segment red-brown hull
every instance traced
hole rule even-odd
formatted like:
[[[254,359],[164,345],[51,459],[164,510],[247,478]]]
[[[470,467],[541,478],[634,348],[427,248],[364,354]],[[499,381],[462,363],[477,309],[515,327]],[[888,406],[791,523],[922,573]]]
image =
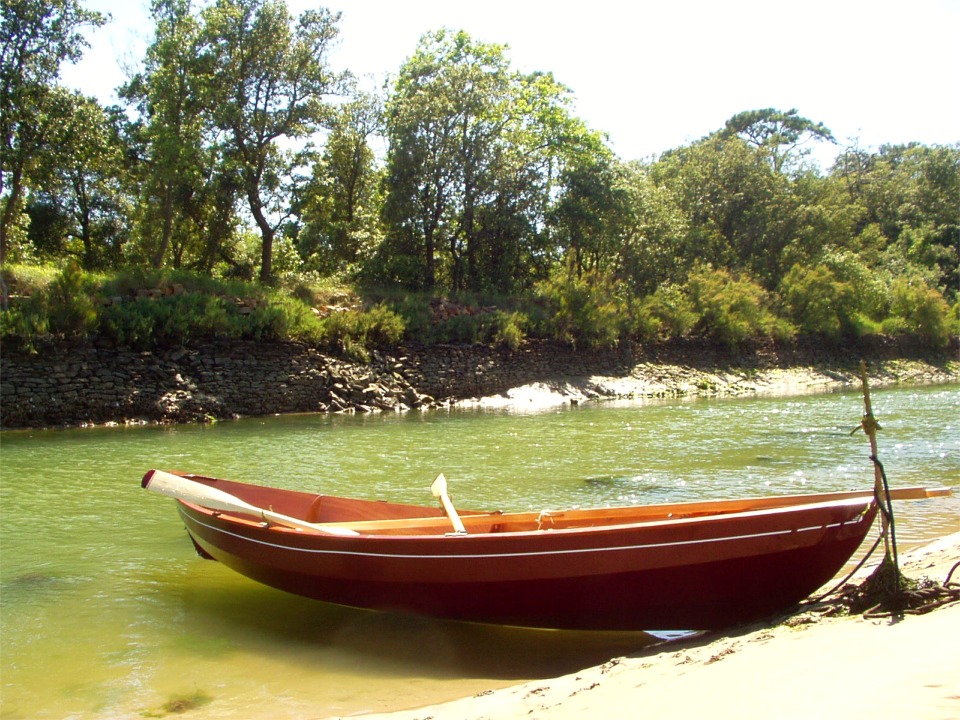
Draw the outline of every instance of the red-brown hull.
[[[362,608],[417,613],[439,618],[534,627],[605,630],[712,629],[760,618],[791,607],[830,580],[858,549],[872,523],[877,509],[871,498],[863,496],[743,512],[598,527],[520,532],[483,532],[463,536],[362,534],[350,537],[283,528],[181,502],[179,506],[190,535],[202,551],[244,575],[272,587],[319,600]],[[233,492],[245,486],[230,483]]]

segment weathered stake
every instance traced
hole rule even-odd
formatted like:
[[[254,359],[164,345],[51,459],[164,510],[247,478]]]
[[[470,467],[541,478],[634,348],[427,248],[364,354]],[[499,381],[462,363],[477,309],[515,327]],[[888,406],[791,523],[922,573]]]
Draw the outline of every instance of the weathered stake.
[[[870,458],[874,465],[875,477],[875,495],[881,507],[881,533],[884,540],[885,552],[884,564],[889,565],[893,570],[895,583],[899,584],[900,576],[895,537],[893,510],[883,469],[878,457],[877,431],[882,429],[873,414],[868,381],[866,362],[860,361],[860,373],[864,403],[864,414],[858,429],[862,429],[869,439],[871,451]]]

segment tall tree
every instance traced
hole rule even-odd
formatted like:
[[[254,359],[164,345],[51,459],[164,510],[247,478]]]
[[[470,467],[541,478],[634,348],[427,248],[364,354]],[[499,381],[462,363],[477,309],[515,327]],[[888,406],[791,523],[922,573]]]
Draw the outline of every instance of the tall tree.
[[[60,89],[64,100],[51,141],[57,148],[57,153],[45,153],[38,159],[32,195],[41,203],[57,210],[65,222],[61,248],[63,253],[74,257],[82,267],[91,270],[117,266],[128,235],[128,197],[125,185],[124,153],[125,147],[120,131],[122,121],[120,109],[104,110],[95,100]]]
[[[56,91],[61,64],[78,60],[87,44],[82,33],[85,28],[101,26],[107,20],[102,14],[84,9],[79,0],[2,0],[2,19],[0,23],[0,170],[0,264],[5,262],[9,248],[10,232],[16,223],[36,162],[41,155],[54,151],[49,139],[60,123],[64,95]]]
[[[191,0],[152,0],[151,11],[155,26],[154,40],[146,52],[143,71],[134,76],[121,90],[121,95],[136,106],[142,119],[138,134],[145,151],[141,184],[141,235],[150,264],[155,268],[161,267],[167,254],[171,254],[175,265],[179,265],[185,247],[196,233],[191,231],[196,202],[208,177],[206,157],[210,152],[204,145],[207,123],[202,100],[203,69],[196,58],[201,41],[199,20],[192,11]]]
[[[305,156],[285,148],[281,141],[300,141],[318,130],[331,113],[325,99],[341,90],[343,77],[331,72],[327,58],[338,31],[336,25],[340,16],[325,9],[305,11],[295,23],[283,0],[220,0],[203,12],[205,27],[205,46],[202,60],[208,64],[207,103],[216,125],[229,134],[228,156],[237,167],[251,214],[262,236],[260,280],[271,282],[274,236],[289,214],[290,182]]]
[[[491,159],[498,125],[506,115],[496,104],[503,101],[509,81],[509,70],[502,46],[476,43],[465,33],[443,30],[423,36],[414,55],[402,67],[387,111],[389,196],[386,211],[394,232],[422,248],[422,284],[429,288],[435,285],[437,254],[443,252],[451,290],[464,289],[466,277],[465,252],[472,236],[473,223],[481,189],[481,165]]]
[[[691,263],[682,255],[682,242],[689,232],[687,216],[679,205],[673,188],[655,181],[651,166],[633,162],[619,168],[618,186],[624,195],[625,214],[620,218],[617,236],[619,256],[617,274],[638,296],[651,295],[662,285],[669,284],[679,285],[685,281]]]
[[[389,230],[386,265],[388,278],[429,288],[440,282],[453,291],[508,287],[525,254],[521,247],[542,233],[552,187],[562,168],[562,158],[572,156],[571,147],[596,138],[569,114],[569,91],[546,74],[523,75],[510,69],[504,46],[474,42],[467,33],[443,30],[423,36],[415,54],[403,65],[387,106],[387,135],[389,143],[385,216]]]
[[[794,201],[789,177],[775,171],[766,161],[766,151],[752,147],[743,139],[720,132],[665,155],[652,170],[657,181],[672,189],[679,206],[687,217],[687,234],[681,246],[681,255],[689,268],[697,260],[709,263],[716,267],[748,272],[770,289],[780,280],[782,250],[793,240],[792,226]]]
[[[617,178],[618,170],[611,154],[570,164],[561,175],[563,191],[552,212],[552,220],[561,233],[568,252],[571,269],[579,279],[585,270],[602,273],[610,269],[606,266],[617,256],[618,224],[626,211],[626,196],[618,185]]]
[[[836,142],[831,132],[822,122],[818,123],[799,115],[796,109],[785,111],[769,108],[738,113],[726,122],[724,133],[728,135],[737,135],[753,146],[768,153],[774,172],[781,172],[808,152],[809,148],[802,147],[812,141]]]
[[[960,286],[957,249],[960,244],[960,223],[957,216],[957,199],[960,194],[960,145],[928,146],[915,144],[887,145],[872,153],[853,148],[840,155],[830,177],[845,188],[849,197],[848,214],[855,215],[860,221],[851,240],[852,247],[862,253],[869,249],[874,256],[871,261],[880,262],[883,254],[889,255],[889,262],[901,263],[907,261],[934,272],[931,284],[940,285],[949,293],[957,293]]]
[[[371,139],[382,132],[382,102],[369,94],[360,93],[337,109],[320,159],[314,166],[312,180],[304,194],[299,212],[304,225],[297,238],[298,247],[309,266],[328,272],[352,268],[369,256],[381,239],[379,213],[381,201],[382,172],[377,168],[375,154],[371,146]]]

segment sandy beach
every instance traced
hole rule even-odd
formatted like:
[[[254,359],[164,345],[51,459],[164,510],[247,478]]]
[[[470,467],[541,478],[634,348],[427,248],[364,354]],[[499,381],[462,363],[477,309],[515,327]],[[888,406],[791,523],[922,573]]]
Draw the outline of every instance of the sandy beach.
[[[960,716],[960,603],[955,602],[924,614],[868,619],[861,616],[836,616],[814,606],[786,618],[655,646],[636,654],[568,675],[486,692],[444,704],[384,714],[361,716],[366,720],[572,720],[587,717],[709,717],[715,720],[757,718],[788,720],[817,717],[882,720],[957,720]],[[901,556],[901,570],[910,579],[928,578],[943,583],[960,558],[960,532]],[[876,563],[871,562],[852,580],[857,583],[871,573]],[[951,580],[960,580],[960,568]]]

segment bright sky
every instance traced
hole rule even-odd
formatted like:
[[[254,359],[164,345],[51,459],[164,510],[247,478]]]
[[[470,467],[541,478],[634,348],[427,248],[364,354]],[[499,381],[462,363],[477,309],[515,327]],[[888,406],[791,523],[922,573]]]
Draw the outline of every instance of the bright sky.
[[[475,40],[509,45],[508,56],[516,70],[551,72],[574,92],[576,113],[592,128],[606,133],[621,159],[643,159],[695,140],[719,128],[735,113],[758,108],[797,109],[801,115],[828,126],[843,146],[857,141],[862,148],[875,149],[886,143],[952,144],[960,142],[960,0],[804,0],[792,3],[769,0],[597,0],[567,4],[539,0],[311,0],[287,0],[294,15],[319,4],[342,13],[339,46],[332,60],[334,67],[379,80],[396,73],[423,33],[444,27],[467,31]],[[86,6],[113,14],[113,21],[91,36],[91,48],[78,66],[64,68],[64,81],[107,102],[115,102],[113,91],[124,79],[124,69],[140,61],[152,33],[147,0],[87,0]],[[832,154],[820,156],[828,165]]]

